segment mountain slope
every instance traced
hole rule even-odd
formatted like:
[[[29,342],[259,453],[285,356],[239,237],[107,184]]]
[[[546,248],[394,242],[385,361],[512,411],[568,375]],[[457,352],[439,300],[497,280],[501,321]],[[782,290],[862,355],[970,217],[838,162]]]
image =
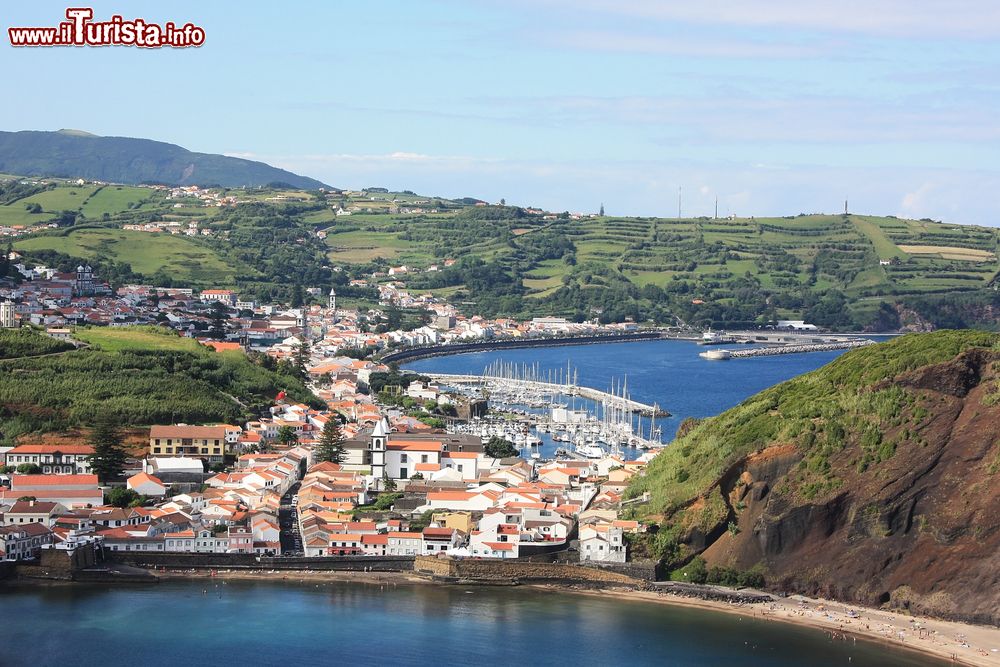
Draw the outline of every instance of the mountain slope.
[[[671,566],[681,566],[697,553],[709,565],[762,570],[770,587],[972,621],[1000,624],[1000,336],[976,331],[946,331],[909,336],[849,353],[825,367],[758,394],[737,407],[692,428],[667,449],[629,489],[631,497],[649,490],[652,499],[643,511],[662,526],[654,542]]]
[[[176,145],[145,139],[118,137],[101,137],[73,130],[64,130],[57,132],[28,131],[0,132],[0,172],[34,176],[49,176],[88,179],[130,184],[141,183],[159,183],[175,185],[218,185],[226,187],[255,186],[273,183],[286,183],[296,188],[315,189],[327,186],[317,180],[305,177],[259,162],[213,154],[195,153]]]

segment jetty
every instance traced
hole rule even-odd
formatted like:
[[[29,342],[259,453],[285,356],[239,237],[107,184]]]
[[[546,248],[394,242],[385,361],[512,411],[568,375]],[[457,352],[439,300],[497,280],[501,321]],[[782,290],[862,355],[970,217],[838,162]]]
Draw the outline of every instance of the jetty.
[[[480,375],[436,373],[424,373],[433,380],[446,385],[472,385],[487,388],[497,388],[522,390],[524,394],[578,396],[592,400],[609,408],[649,417],[669,417],[670,413],[655,405],[650,405],[634,400],[630,396],[596,389],[577,384],[574,378],[566,382],[558,382],[526,377],[519,377],[512,373],[498,374],[485,373]]]
[[[700,353],[703,358],[713,360],[722,360],[802,353],[816,352],[858,348],[874,344],[874,340],[863,338],[821,343],[778,345],[763,346],[745,349],[731,350],[723,349]]]

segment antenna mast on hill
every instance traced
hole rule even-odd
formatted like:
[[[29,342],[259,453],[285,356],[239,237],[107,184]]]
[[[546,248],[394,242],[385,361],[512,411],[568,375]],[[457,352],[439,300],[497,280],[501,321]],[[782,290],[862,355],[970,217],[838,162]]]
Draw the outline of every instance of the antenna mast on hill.
[[[714,218],[718,220],[718,197],[716,197],[715,200],[715,211]]]
[[[848,200],[846,197],[845,199],[844,214],[847,215],[848,215]]]

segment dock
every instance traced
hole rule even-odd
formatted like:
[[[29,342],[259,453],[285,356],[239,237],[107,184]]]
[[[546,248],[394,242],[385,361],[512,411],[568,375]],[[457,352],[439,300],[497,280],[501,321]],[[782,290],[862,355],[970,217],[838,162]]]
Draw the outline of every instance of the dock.
[[[566,384],[509,377],[494,377],[486,375],[472,375],[433,373],[424,373],[436,382],[448,385],[474,385],[483,386],[491,384],[500,384],[515,387],[540,394],[556,394],[570,396],[578,396],[647,417],[669,417],[670,413],[655,406],[636,401],[630,398],[572,383]]]

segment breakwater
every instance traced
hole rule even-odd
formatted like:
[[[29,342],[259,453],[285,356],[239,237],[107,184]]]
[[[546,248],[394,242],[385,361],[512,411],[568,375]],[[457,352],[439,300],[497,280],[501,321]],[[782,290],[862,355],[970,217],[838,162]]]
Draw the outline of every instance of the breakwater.
[[[793,344],[781,346],[770,346],[726,351],[732,359],[803,353],[852,349],[873,344],[876,342],[869,339],[855,339],[853,340],[824,343],[804,344]]]
[[[379,360],[384,363],[391,363],[467,353],[502,349],[535,348],[593,344],[598,343],[612,343],[656,340],[669,337],[665,332],[653,330],[619,334],[600,334],[580,336],[558,336],[538,338],[482,340],[481,341],[412,347],[394,351],[382,356]]]

